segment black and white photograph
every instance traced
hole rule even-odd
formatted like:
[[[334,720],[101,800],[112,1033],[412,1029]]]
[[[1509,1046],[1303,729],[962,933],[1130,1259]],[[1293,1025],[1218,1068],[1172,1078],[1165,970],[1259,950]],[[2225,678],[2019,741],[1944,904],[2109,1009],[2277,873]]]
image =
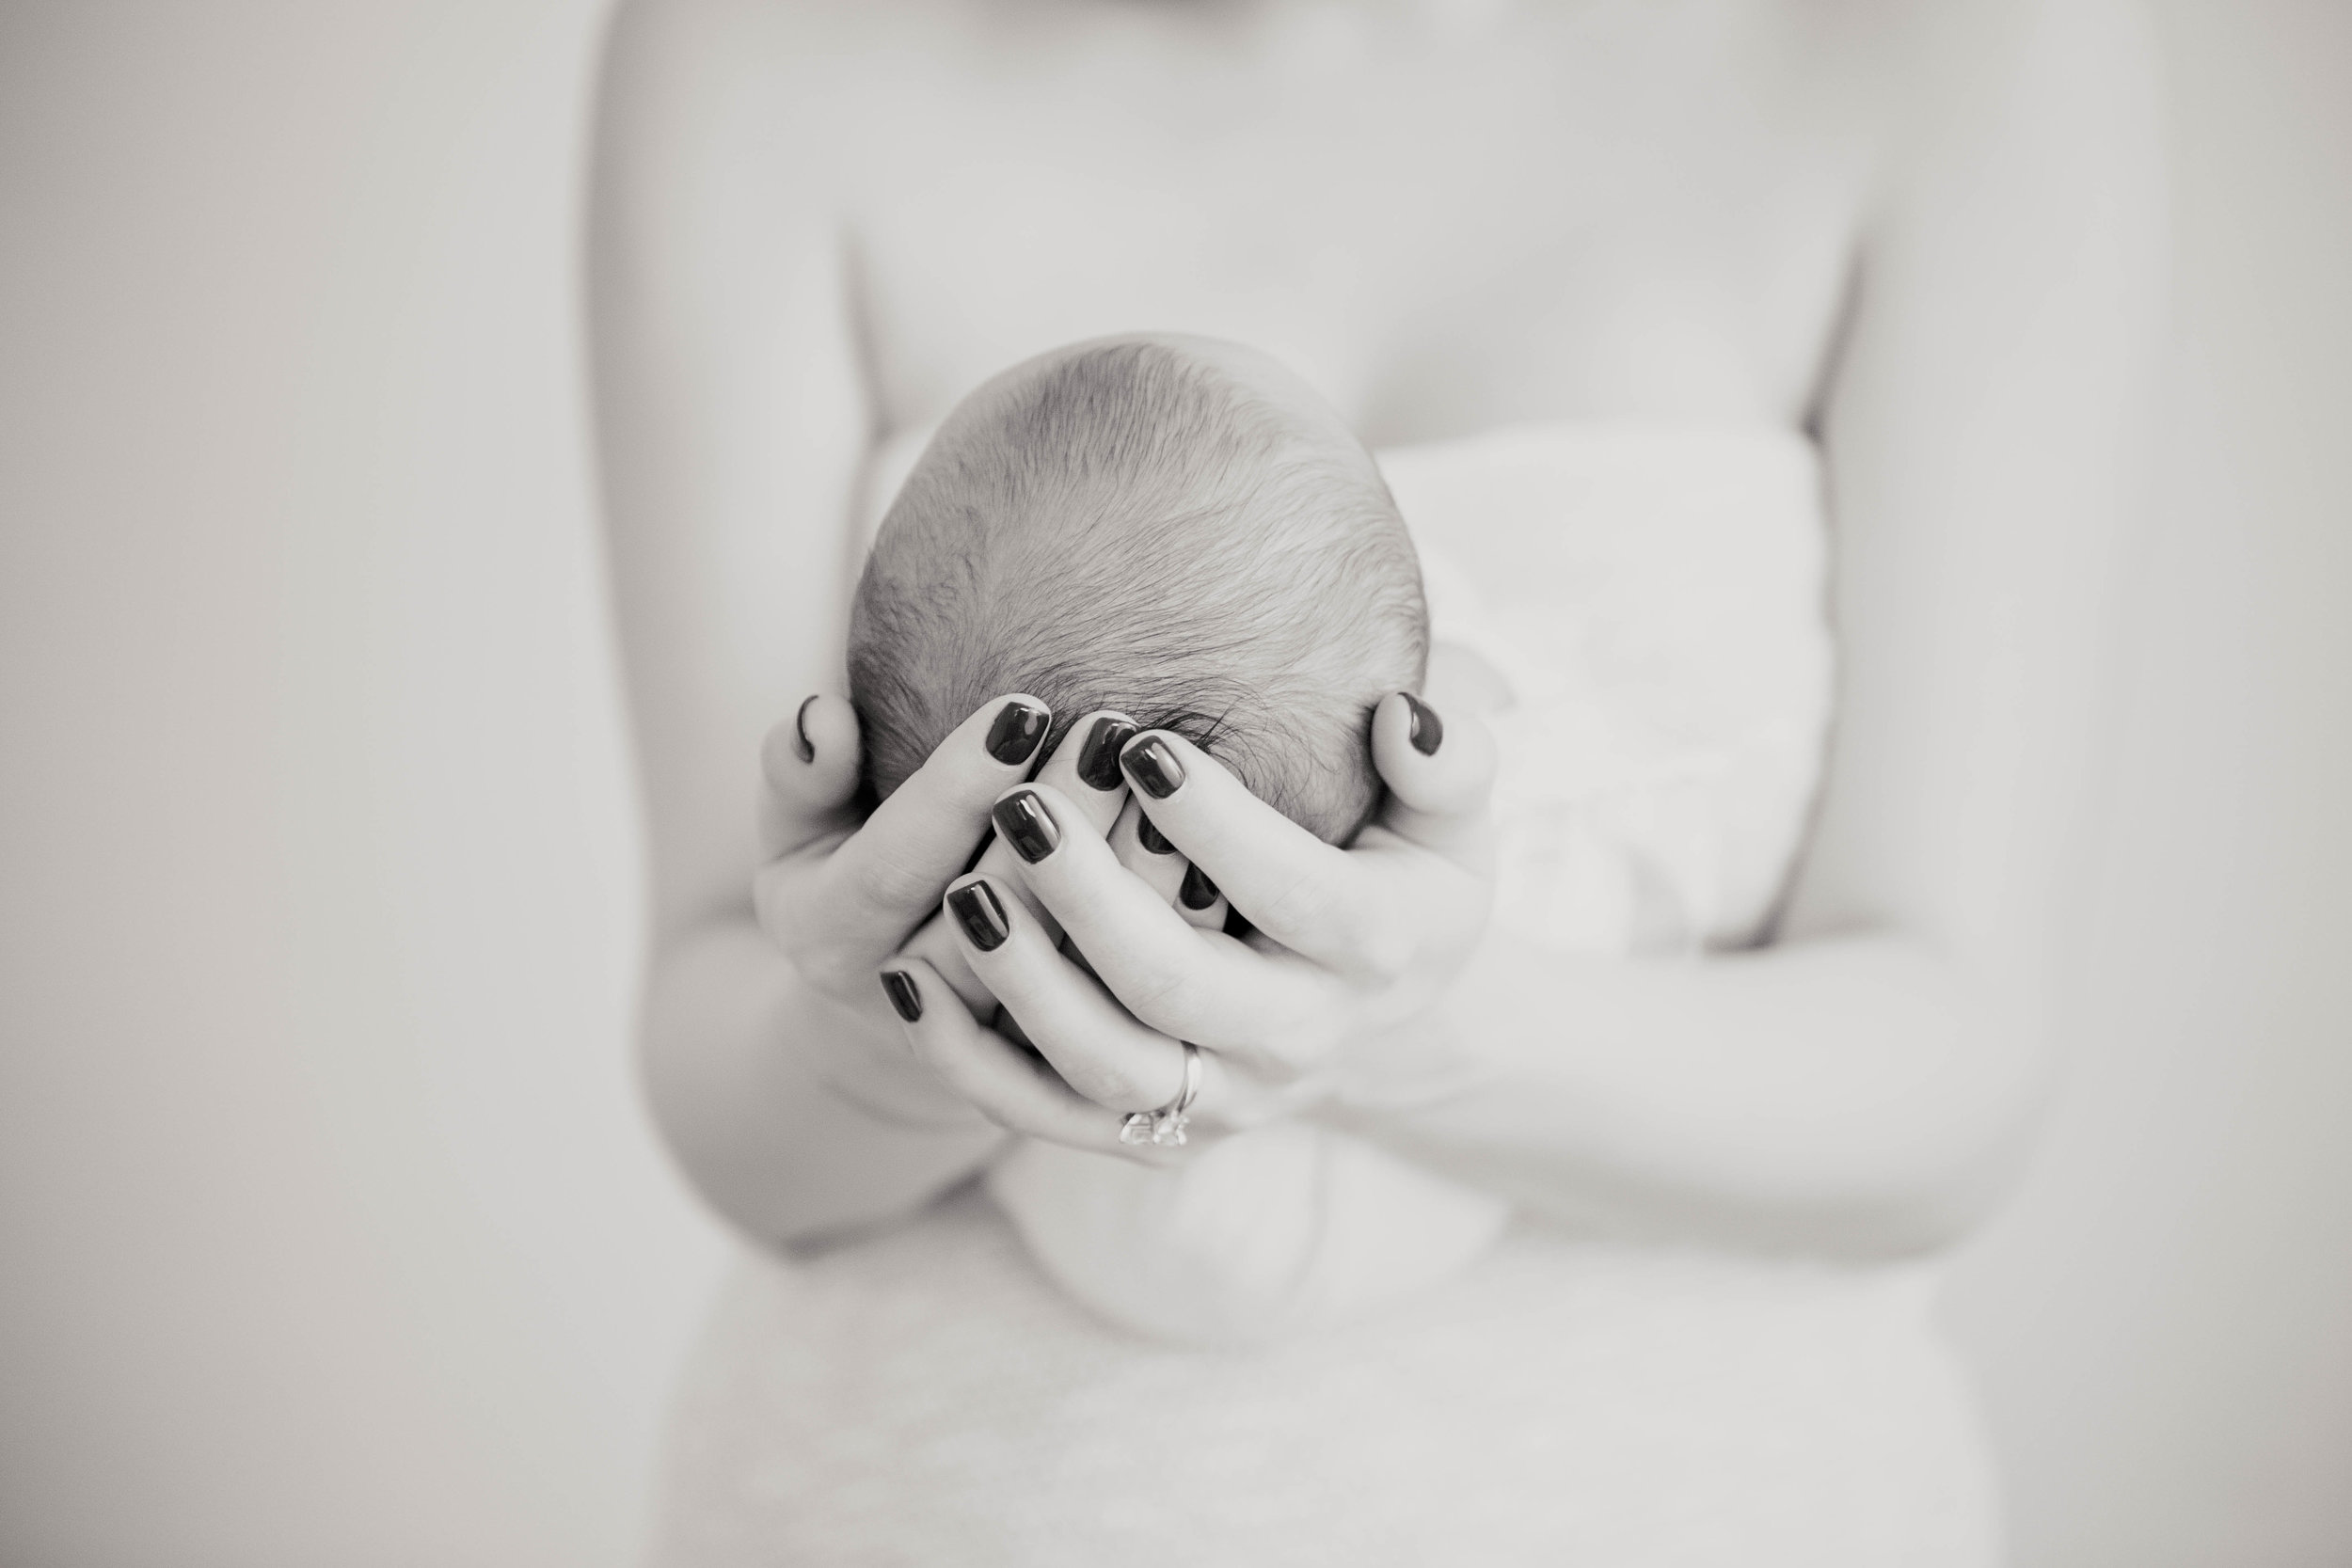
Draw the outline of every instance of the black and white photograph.
[[[97,1568],[2352,1568],[2352,7],[2342,0],[0,0],[0,1566]]]

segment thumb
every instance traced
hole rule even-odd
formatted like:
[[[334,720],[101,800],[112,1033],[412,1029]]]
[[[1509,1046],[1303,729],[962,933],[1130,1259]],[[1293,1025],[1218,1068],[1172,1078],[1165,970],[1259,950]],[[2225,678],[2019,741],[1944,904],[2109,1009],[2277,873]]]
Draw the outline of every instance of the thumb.
[[[1409,842],[1459,861],[1484,854],[1489,839],[1489,806],[1495,770],[1495,748],[1491,734],[1474,709],[1461,708],[1450,720],[1415,695],[1399,691],[1387,696],[1375,711],[1372,739],[1374,761],[1390,793],[1378,820]]]
[[[765,860],[794,852],[816,838],[841,827],[858,789],[862,754],[858,719],[854,707],[842,698],[821,693],[806,698],[794,716],[772,726],[763,740],[760,754],[762,778],[757,818],[760,850]]]

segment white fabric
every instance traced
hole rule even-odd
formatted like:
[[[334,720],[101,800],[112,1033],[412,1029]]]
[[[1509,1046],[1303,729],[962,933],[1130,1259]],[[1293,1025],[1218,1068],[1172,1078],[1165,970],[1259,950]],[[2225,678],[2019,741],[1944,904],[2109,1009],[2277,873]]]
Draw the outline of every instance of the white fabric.
[[[1687,432],[1582,428],[1514,431],[1388,453],[1382,466],[1422,555],[1435,639],[1471,649],[1510,689],[1492,724],[1498,743],[1498,925],[1557,952],[1618,957],[1685,953],[1749,939],[1768,916],[1800,839],[1830,706],[1818,472],[1808,444],[1780,432],[1722,432],[1694,451]],[[1199,1344],[1263,1340],[1371,1310],[1462,1269],[1502,1232],[1508,1206],[1331,1130],[1291,1122],[1234,1136],[1179,1169],[1155,1169],[1048,1144],[1025,1144],[991,1170],[988,1187],[1047,1273],[1074,1297],[1125,1328]]]
[[[1929,1317],[1932,1276],[1918,1267],[1849,1267],[1608,1243],[1518,1223],[1486,1246],[1493,1207],[1356,1146],[1290,1128],[1189,1191],[1151,1190],[1151,1225],[1177,1254],[1134,1263],[1167,1274],[1227,1238],[1259,1264],[1224,1275],[1207,1307],[1288,1332],[1255,1350],[1186,1349],[1120,1332],[1049,1283],[994,1202],[969,1191],[906,1225],[806,1261],[748,1258],[717,1312],[678,1401],[659,1560],[665,1564],[1571,1563],[1617,1567],[1980,1565],[1994,1561],[1991,1497],[1968,1401]],[[1676,952],[1742,938],[1766,918],[1813,790],[1828,689],[1828,650],[1819,626],[1822,528],[1811,451],[1796,436],[1734,430],[1597,427],[1514,432],[1382,458],[1424,553],[1441,635],[1472,641],[1518,697],[1503,724],[1502,917],[1565,951]],[[1136,1194],[1098,1189],[1073,1210],[1086,1233]],[[1022,1155],[995,1183],[1017,1212],[1023,1181],[1057,1156]],[[1234,1226],[1234,1190],[1263,1177],[1263,1214]],[[1395,1261],[1437,1263],[1401,1285]]]

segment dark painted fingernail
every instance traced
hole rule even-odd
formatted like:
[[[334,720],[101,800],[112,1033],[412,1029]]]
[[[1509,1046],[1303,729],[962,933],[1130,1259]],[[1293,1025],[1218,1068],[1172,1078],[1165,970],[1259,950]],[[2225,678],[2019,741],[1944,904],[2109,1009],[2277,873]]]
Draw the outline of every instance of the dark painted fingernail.
[[[803,701],[796,714],[795,724],[797,752],[803,764],[814,763],[815,748],[805,730],[805,720],[808,711],[818,698],[814,693]]]
[[[1137,725],[1122,716],[1106,715],[1097,719],[1090,728],[1078,758],[1077,772],[1081,781],[1095,791],[1108,791],[1122,783],[1119,754],[1137,730]]]
[[[1438,750],[1444,737],[1444,726],[1437,712],[1410,692],[1404,694],[1408,705],[1410,715],[1409,739],[1414,748],[1424,755],[1434,755]]]
[[[1220,893],[1216,883],[1195,864],[1187,868],[1180,892],[1181,902],[1186,909],[1196,911],[1205,910],[1216,902]]]
[[[1139,816],[1136,832],[1138,842],[1147,852],[1156,855],[1165,855],[1174,852],[1176,847],[1159,832],[1147,816]]]
[[[998,832],[1025,862],[1034,864],[1052,853],[1059,844],[1058,829],[1042,801],[1034,791],[1025,789],[1001,799],[993,809],[992,816]]]
[[[911,975],[901,971],[882,971],[879,977],[892,1006],[900,1018],[908,1023],[918,1022],[922,1016],[923,1007],[919,990]]]
[[[1170,748],[1158,736],[1147,736],[1126,748],[1120,756],[1125,770],[1135,784],[1155,800],[1166,800],[1182,786],[1185,778],[1184,768]]]
[[[992,724],[985,742],[988,752],[1001,764],[1015,765],[1025,762],[1034,755],[1051,725],[1051,713],[1041,706],[1016,698],[1007,703]]]
[[[970,942],[981,951],[993,951],[1009,938],[1009,926],[1006,911],[987,881],[979,880],[952,889],[947,895],[948,907]]]

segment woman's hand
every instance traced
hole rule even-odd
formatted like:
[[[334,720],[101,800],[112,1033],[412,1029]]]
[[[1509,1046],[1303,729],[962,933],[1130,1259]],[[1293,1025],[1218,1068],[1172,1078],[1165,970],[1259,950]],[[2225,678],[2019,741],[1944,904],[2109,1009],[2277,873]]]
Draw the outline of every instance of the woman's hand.
[[[908,953],[888,967],[915,998],[908,1032],[916,1051],[959,1092],[1007,1129],[1065,1144],[1166,1162],[1171,1150],[1120,1142],[1124,1115],[1168,1105],[1184,1083],[1183,1041],[1200,1047],[1204,1078],[1192,1114],[1210,1127],[1234,1128],[1297,1110],[1329,1092],[1352,1040],[1391,1029],[1428,1005],[1462,968],[1485,930],[1492,892],[1486,806],[1494,759],[1486,729],[1469,717],[1448,729],[1430,707],[1397,692],[1375,711],[1372,753],[1389,790],[1380,815],[1346,850],[1325,844],[1261,801],[1200,749],[1166,731],[1136,736],[1120,755],[1135,801],[1104,833],[1103,802],[1056,786],[1051,778],[1006,792],[995,807],[1000,834],[1019,854],[1010,879],[984,867],[949,887],[946,904],[959,954],[1055,1070],[1045,1073],[1005,1035],[946,1002],[948,987],[937,964]],[[1216,889],[1254,928],[1243,939],[1224,933]],[[1065,950],[1041,914],[1059,927],[1081,958]]]
[[[1013,695],[992,701],[947,736],[917,772],[861,821],[856,801],[862,753],[855,710],[842,699],[820,695],[806,699],[795,718],[771,729],[762,748],[761,863],[754,885],[759,925],[813,988],[861,1015],[881,1021],[885,993],[875,984],[878,968],[935,911],[945,890],[968,865],[989,826],[991,805],[1006,787],[1027,778],[1050,727],[1051,710],[1031,697]]]

